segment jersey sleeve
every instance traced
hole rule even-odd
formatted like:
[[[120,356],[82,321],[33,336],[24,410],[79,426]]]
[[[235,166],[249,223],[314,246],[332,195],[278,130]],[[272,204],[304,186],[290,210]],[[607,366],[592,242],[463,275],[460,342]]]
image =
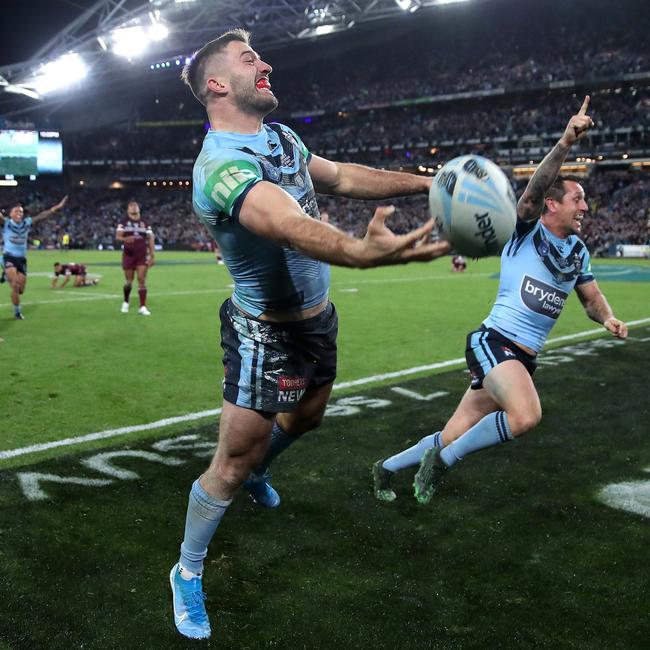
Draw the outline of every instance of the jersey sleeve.
[[[581,269],[576,281],[576,285],[586,284],[593,281],[594,277],[591,266],[590,256],[588,251],[585,246],[584,255],[582,261]]]
[[[194,182],[193,203],[198,216],[214,223],[238,219],[239,210],[247,193],[259,182],[264,179],[261,167],[254,156],[241,151],[229,149],[208,154],[204,151],[197,161],[194,172]]]

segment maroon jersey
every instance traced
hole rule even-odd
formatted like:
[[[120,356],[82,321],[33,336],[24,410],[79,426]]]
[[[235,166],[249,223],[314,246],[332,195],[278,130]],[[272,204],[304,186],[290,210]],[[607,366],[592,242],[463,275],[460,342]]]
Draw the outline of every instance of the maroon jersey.
[[[148,248],[147,243],[148,236],[153,236],[153,232],[150,225],[141,219],[137,220],[132,220],[128,217],[123,223],[119,223],[117,227],[117,232],[122,232],[125,237],[134,237],[134,241],[130,243],[123,242],[123,250],[125,254],[136,256],[146,256]]]
[[[62,275],[66,276],[75,275],[86,275],[86,270],[85,266],[80,264],[71,263],[69,264],[61,264],[58,272],[54,271],[56,276]]]

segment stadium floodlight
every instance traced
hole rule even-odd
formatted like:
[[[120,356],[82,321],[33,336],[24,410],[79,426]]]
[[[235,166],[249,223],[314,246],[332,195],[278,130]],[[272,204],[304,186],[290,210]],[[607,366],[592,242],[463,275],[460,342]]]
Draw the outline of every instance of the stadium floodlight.
[[[403,11],[407,11],[411,13],[415,12],[422,4],[418,0],[395,0],[395,1],[399,8]]]
[[[79,54],[72,52],[60,57],[43,65],[29,82],[26,82],[22,85],[33,88],[39,95],[44,95],[66,87],[81,80],[87,76],[87,67]]]
[[[111,34],[113,44],[111,49],[115,54],[131,59],[141,55],[152,42],[157,42],[165,39],[169,34],[169,30],[166,25],[159,20],[159,12],[149,13],[151,21],[151,25],[146,28],[138,24],[117,28]]]
[[[123,27],[115,30],[110,34],[113,42],[112,51],[116,54],[130,59],[143,53],[150,41],[142,26],[138,25],[134,25],[129,27]]]
[[[147,32],[149,38],[154,42],[164,40],[169,34],[169,29],[159,20],[160,12],[156,11],[157,12],[150,12],[149,15],[152,23]]]

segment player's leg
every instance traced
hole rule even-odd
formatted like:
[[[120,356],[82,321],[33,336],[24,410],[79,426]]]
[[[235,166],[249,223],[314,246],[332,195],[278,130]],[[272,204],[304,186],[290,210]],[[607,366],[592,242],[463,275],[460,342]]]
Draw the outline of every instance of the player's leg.
[[[529,372],[523,364],[516,360],[511,360],[494,367],[486,376],[483,382],[484,389],[488,395],[498,406],[498,410],[488,413],[463,434],[441,450],[430,450],[424,456],[414,484],[416,498],[422,503],[427,503],[433,494],[437,483],[447,470],[468,455],[484,449],[508,442],[533,428],[541,420],[541,406],[538,395]]]
[[[139,264],[137,267],[138,293],[139,299],[139,308],[138,313],[147,316],[151,314],[146,305],[147,294],[146,281],[148,266],[145,264]]]
[[[20,305],[20,296],[24,293],[26,282],[26,277],[24,273],[19,270],[16,266],[9,266],[5,268],[6,277],[11,287],[11,299],[14,310],[14,317],[19,320],[24,320]]]
[[[280,503],[280,496],[270,483],[269,467],[273,460],[295,442],[305,433],[319,427],[325,412],[333,384],[331,382],[324,386],[307,389],[294,411],[277,413],[272,429],[270,444],[261,462],[254,468],[244,486],[258,504],[271,508],[279,507]]]
[[[183,540],[178,564],[173,567],[170,575],[173,597],[175,623],[180,633],[191,638],[206,638],[210,636],[210,624],[205,610],[201,576],[208,547],[235,493],[255,466],[261,461],[267,449],[272,425],[272,415],[240,407],[224,401],[220,422],[218,447],[208,468],[193,484],[190,492]]]
[[[414,482],[415,496],[422,503],[427,503],[435,491],[436,485],[446,470],[467,455],[486,448],[507,442],[535,426],[541,418],[541,405],[531,376],[535,369],[534,357],[527,354],[498,332],[482,328],[469,334],[467,340],[466,358],[472,377],[471,389],[480,394],[477,400],[485,399],[485,408],[490,410],[465,431],[461,431],[480,411],[481,404],[477,402],[479,409],[473,415],[469,410],[460,414],[454,427],[448,431],[444,440],[447,444],[442,450],[432,449],[424,454]]]
[[[121,309],[121,313],[128,313],[129,309],[129,301],[132,288],[132,284],[136,270],[132,268],[126,256],[123,256],[123,266],[125,281],[123,288],[123,294],[124,300]]]
[[[338,317],[334,305],[329,303],[321,313],[314,317],[288,327],[285,331],[287,339],[278,349],[276,357],[287,354],[279,367],[283,369],[282,375],[274,386],[274,399],[280,403],[283,392],[286,399],[293,394],[291,388],[306,382],[307,388],[294,408],[274,408],[277,414],[272,433],[271,443],[263,461],[255,470],[245,485],[257,502],[268,507],[278,507],[281,498],[270,484],[268,470],[272,461],[305,433],[318,427],[324,415],[336,375],[337,359],[336,341],[338,330]],[[283,381],[292,383],[282,385]]]
[[[393,474],[403,469],[419,465],[426,451],[435,448],[441,449],[464,433],[487,414],[499,408],[485,390],[475,390],[468,388],[457,407],[454,413],[442,430],[424,437],[414,445],[388,458],[378,460],[372,467],[374,494],[379,501],[393,501],[397,496],[391,486],[391,482]]]

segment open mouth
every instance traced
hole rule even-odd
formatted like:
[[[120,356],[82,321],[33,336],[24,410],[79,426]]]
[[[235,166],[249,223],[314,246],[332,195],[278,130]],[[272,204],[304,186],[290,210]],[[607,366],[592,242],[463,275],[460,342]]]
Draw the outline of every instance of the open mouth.
[[[270,93],[271,93],[271,86],[269,80],[265,77],[261,77],[256,83],[256,89]]]

